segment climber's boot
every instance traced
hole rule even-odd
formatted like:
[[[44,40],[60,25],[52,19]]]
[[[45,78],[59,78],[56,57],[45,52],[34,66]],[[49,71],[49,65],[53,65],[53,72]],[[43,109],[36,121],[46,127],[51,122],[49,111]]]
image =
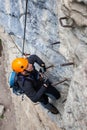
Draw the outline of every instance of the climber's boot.
[[[44,106],[44,107],[48,109],[51,113],[55,114],[59,114],[59,112],[57,108],[50,103],[49,103]]]

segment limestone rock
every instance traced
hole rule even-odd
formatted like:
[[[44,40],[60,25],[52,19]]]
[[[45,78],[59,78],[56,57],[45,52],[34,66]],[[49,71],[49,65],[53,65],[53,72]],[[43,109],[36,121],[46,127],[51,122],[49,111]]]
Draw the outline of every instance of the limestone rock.
[[[80,0],[75,1],[77,0],[63,0],[63,5],[62,10],[63,8],[64,14],[68,17],[69,17],[73,19],[76,25],[81,27],[82,26],[87,26],[87,5],[86,7],[87,1],[83,0],[78,1]]]
[[[87,86],[86,88],[87,84],[87,60],[83,62],[84,63],[80,65],[75,71],[75,73],[70,87],[69,94],[66,106],[65,107],[64,118],[63,116],[64,120],[64,124],[67,130],[77,130],[81,129],[82,130],[86,130],[87,128],[87,123],[86,125],[87,117],[87,101],[86,103],[87,97]],[[68,123],[66,126],[66,122]]]
[[[0,118],[4,113],[4,105],[0,105]]]

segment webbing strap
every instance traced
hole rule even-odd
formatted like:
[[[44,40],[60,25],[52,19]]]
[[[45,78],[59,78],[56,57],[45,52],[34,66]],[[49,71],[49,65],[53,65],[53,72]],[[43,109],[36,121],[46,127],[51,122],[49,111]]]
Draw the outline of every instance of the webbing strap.
[[[25,16],[25,20],[24,29],[24,33],[23,44],[22,51],[22,55],[24,55],[24,46],[25,42],[26,30],[26,26],[27,16],[27,12],[28,4],[28,0],[26,0],[26,7]]]

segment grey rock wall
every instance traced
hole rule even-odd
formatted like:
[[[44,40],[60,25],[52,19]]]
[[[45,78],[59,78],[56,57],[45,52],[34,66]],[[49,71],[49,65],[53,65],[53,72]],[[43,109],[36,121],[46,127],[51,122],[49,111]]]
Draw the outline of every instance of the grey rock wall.
[[[28,7],[26,31],[26,37],[25,52],[28,53],[32,54],[35,53],[45,60],[47,66],[54,64],[53,65],[56,67],[51,70],[53,75],[57,77],[65,77],[64,75],[71,77],[71,73],[72,72],[68,71],[67,66],[66,68],[62,68],[62,66],[60,70],[60,64],[67,62],[66,58],[62,56],[59,52],[59,46],[61,45],[51,45],[51,44],[61,40],[59,38],[59,34],[58,23],[59,23],[58,19],[58,15],[57,8],[58,8],[57,4],[57,0],[47,0],[49,1],[41,0],[32,0],[28,1]],[[11,1],[7,0],[9,1],[3,1],[5,2],[0,1],[0,17],[1,17],[0,21],[0,25],[4,27],[6,32],[7,32],[11,35],[12,33],[15,37],[16,36],[14,41],[21,49],[22,51],[23,41],[24,27],[25,9],[25,5],[26,5],[25,1]]]
[[[87,86],[86,88],[87,84],[87,70],[86,63],[87,65],[87,60],[85,60],[84,63],[81,64],[75,71],[74,77],[73,77],[69,91],[69,96],[68,94],[67,102],[65,108],[65,112],[63,117],[64,121],[65,128],[68,130],[70,129],[71,130],[86,130],[87,128],[87,101],[86,103],[87,99]]]
[[[37,129],[45,129],[50,130],[55,128],[55,130],[59,127],[63,129],[70,130],[86,130],[87,124],[86,120],[87,107],[86,100],[87,96],[86,89],[86,62],[84,62],[87,57],[87,29],[87,9],[87,4],[86,0],[64,0],[60,1],[54,0],[29,0],[28,3],[27,25],[26,32],[25,52],[32,54],[34,53],[41,57],[45,62],[47,67],[48,66],[53,64],[55,67],[48,70],[49,73],[46,75],[51,78],[52,82],[55,82],[68,77],[68,80],[62,84],[58,85],[57,88],[61,93],[61,99],[54,104],[60,110],[60,115],[55,116],[51,114],[46,111],[39,105],[34,106],[27,97],[22,105],[19,98],[13,96],[13,100],[16,111],[17,119],[21,118],[17,116],[22,114],[21,125],[16,127],[19,129],[25,129],[26,121],[31,120],[31,125],[27,125],[26,128],[27,130],[32,128]],[[22,50],[23,42],[24,27],[25,9],[25,0],[8,0],[2,1],[0,0],[0,26],[5,28],[2,34],[0,33],[2,39],[5,43],[5,50],[9,50],[6,55],[8,68],[6,71],[8,74],[10,70],[10,62],[16,57],[21,55],[13,44],[13,40],[10,38],[13,38],[17,46]],[[63,28],[60,24],[58,19],[63,16],[68,18],[65,23],[69,24],[69,18],[74,20],[74,26],[70,28]],[[74,61],[75,65],[73,66],[60,67],[60,64]],[[60,44],[52,45],[51,44],[60,40]],[[33,109],[33,117],[36,119],[32,121],[32,117],[31,112]],[[37,119],[37,123],[33,128],[32,125]],[[20,110],[22,108],[24,113],[21,113]],[[26,105],[26,111],[24,110]],[[24,123],[24,118],[26,120]],[[8,35],[5,34],[8,33]],[[17,121],[20,122],[20,120]],[[8,59],[7,57],[8,54]],[[84,84],[83,82],[84,79]],[[47,124],[48,121],[48,126]]]
[[[76,24],[78,26],[87,26],[87,13],[86,12],[87,8],[87,4],[86,6],[87,2],[87,1],[83,0],[62,0],[63,7],[61,8],[64,10],[64,14],[73,19],[75,23],[73,24]]]
[[[62,43],[61,47],[60,48],[61,53],[67,57],[67,59],[71,59],[73,60],[75,64],[74,69],[74,73],[69,90],[67,100],[64,109],[63,122],[64,120],[64,128],[68,130],[86,130],[87,128],[87,114],[86,116],[87,110],[87,106],[86,102],[87,98],[86,87],[86,71],[87,48],[86,35],[87,26],[86,23],[87,18],[86,17],[87,12],[86,7],[87,9],[86,1],[82,0],[83,1],[75,0],[63,0],[61,4],[62,4],[60,13],[59,17],[63,16],[68,18],[68,20],[66,20],[66,24],[69,24],[69,20],[71,17],[73,21],[74,19],[74,25],[70,28],[64,28],[60,26],[60,35]]]

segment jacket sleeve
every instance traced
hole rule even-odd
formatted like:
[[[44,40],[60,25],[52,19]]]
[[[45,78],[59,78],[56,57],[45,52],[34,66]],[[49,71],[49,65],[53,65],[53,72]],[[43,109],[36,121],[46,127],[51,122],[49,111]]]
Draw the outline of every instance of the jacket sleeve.
[[[36,55],[30,55],[28,58],[30,64],[34,64],[35,62],[39,64],[41,67],[43,63],[45,66],[45,63]]]
[[[44,93],[46,91],[46,87],[43,86],[36,92],[33,87],[31,82],[30,82],[26,80],[24,83],[24,86],[22,88],[24,92],[26,95],[27,96],[34,102],[38,102],[39,101],[41,97]]]

